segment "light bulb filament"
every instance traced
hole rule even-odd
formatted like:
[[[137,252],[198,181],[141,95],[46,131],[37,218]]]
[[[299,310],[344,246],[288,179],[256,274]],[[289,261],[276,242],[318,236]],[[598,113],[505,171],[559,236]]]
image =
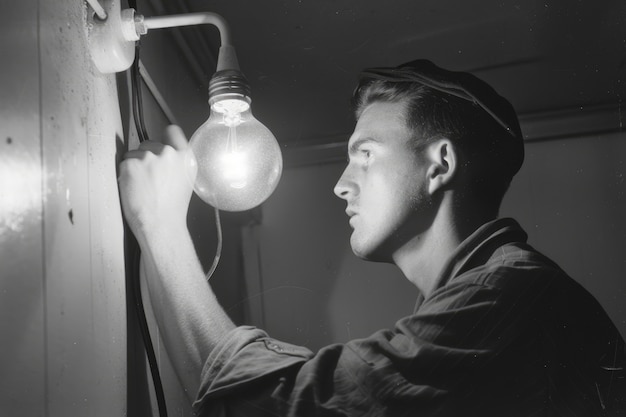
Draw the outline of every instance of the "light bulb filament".
[[[231,187],[237,189],[244,188],[247,184],[247,159],[244,153],[235,151],[227,152],[222,156],[222,175],[229,185]]]

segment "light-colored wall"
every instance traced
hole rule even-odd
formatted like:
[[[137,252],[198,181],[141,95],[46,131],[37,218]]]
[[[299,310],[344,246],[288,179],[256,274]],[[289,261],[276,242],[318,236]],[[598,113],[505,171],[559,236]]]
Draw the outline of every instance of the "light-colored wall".
[[[4,4],[0,15],[3,64],[0,70],[0,106],[1,110],[0,168],[0,416],[88,416],[157,415],[156,403],[132,300],[127,300],[124,260],[124,234],[117,190],[117,165],[124,151],[138,146],[131,115],[127,74],[101,75],[92,63],[86,35],[87,2],[72,0],[28,0]],[[184,65],[184,58],[166,31],[154,31],[142,41],[142,61],[181,126],[189,136],[208,116],[207,93]],[[225,218],[223,259],[211,283],[234,317],[242,317],[237,273],[240,259],[237,226]],[[170,415],[191,416],[191,407],[174,373],[155,325],[151,327]],[[210,265],[215,249],[215,232],[212,209],[195,198],[190,215],[202,262]],[[159,140],[168,121],[144,87],[145,120],[152,139]],[[141,10],[148,15],[156,14],[148,8]]]
[[[25,1],[3,3],[0,16],[2,65],[0,81],[0,338],[0,414],[8,416],[101,416],[124,415],[126,408],[126,316],[122,222],[117,199],[116,168],[117,148],[123,142],[114,76],[100,75],[92,65],[86,47],[84,28],[85,3],[72,0]]]
[[[0,15],[2,64],[0,82],[0,416],[90,416],[157,415],[156,403],[132,300],[127,300],[125,269],[125,241],[117,187],[117,165],[126,149],[138,146],[130,109],[127,74],[103,75],[93,66],[86,35],[87,2],[72,0],[27,0],[4,4]],[[142,60],[184,129],[190,134],[207,116],[206,92],[200,90],[183,65],[171,40],[156,32],[144,42]],[[171,367],[156,327],[152,329],[170,415],[191,416],[191,407]],[[159,139],[167,121],[148,92],[144,90],[145,119],[153,139]],[[205,206],[195,209],[212,220],[212,211]]]
[[[259,273],[250,285],[249,298],[253,306],[253,322],[269,331],[272,336],[316,349],[326,344],[366,336],[377,329],[392,326],[397,319],[411,313],[417,293],[394,266],[363,262],[353,255],[349,246],[350,231],[344,212],[346,204],[333,195],[332,189],[346,164],[342,162],[287,168],[275,193],[263,206],[263,222],[254,232],[258,237]],[[619,133],[527,142],[526,161],[505,199],[501,215],[517,218],[529,234],[529,242],[551,257],[598,298],[621,331],[626,336],[626,255],[624,251],[626,247],[626,182],[626,134]]]

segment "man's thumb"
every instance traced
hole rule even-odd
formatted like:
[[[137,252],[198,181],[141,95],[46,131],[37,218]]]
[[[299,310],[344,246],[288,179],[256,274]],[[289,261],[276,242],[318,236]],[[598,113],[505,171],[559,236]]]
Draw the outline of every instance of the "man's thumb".
[[[172,146],[175,150],[184,150],[188,148],[188,142],[185,135],[183,131],[179,126],[175,125],[170,125],[166,127],[165,132],[164,144]]]

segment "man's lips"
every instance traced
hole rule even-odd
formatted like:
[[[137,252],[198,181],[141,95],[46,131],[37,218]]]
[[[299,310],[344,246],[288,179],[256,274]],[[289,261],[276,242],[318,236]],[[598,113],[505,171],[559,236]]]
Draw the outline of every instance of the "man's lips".
[[[354,229],[355,228],[354,224],[353,224],[356,218],[356,215],[352,215],[354,216],[350,217],[349,221],[349,225]]]
[[[346,210],[346,214],[349,218],[349,225],[354,229],[355,227],[354,222],[358,214],[354,209],[350,208],[349,208],[347,209]]]

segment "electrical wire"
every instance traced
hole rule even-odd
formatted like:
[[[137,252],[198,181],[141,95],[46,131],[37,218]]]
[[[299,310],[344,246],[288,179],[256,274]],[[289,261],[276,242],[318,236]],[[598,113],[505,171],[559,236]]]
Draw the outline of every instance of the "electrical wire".
[[[141,76],[139,66],[139,58],[141,43],[138,41],[135,48],[135,59],[131,67],[132,102],[133,116],[140,143],[149,139],[149,138],[145,124],[143,114],[143,102],[141,88]]]
[[[132,277],[131,277],[137,315],[139,326],[144,344],[144,347],[147,357],[155,391],[155,395],[159,412],[159,416],[163,417],[167,417],[167,409],[163,386],[158,367],[158,364],[147,321],[143,299],[141,294],[140,273],[140,250],[137,242],[133,238],[134,242],[128,246],[132,248],[131,260],[132,258]]]
[[[160,417],[167,417],[167,408],[163,386],[154,349],[145,313],[141,290],[140,277],[140,250],[137,242],[133,235],[130,243],[132,260],[132,269],[133,273],[131,277],[135,301],[137,315],[152,378]],[[140,42],[137,41],[135,59],[131,68],[131,81],[133,117],[140,143],[149,139],[145,126],[144,121],[139,69],[139,62]]]
[[[222,233],[221,223],[219,210],[216,208],[214,208],[217,239],[217,245],[216,252],[214,257],[213,262],[209,270],[206,274],[207,282],[211,278],[217,267],[221,256],[223,240]]]

